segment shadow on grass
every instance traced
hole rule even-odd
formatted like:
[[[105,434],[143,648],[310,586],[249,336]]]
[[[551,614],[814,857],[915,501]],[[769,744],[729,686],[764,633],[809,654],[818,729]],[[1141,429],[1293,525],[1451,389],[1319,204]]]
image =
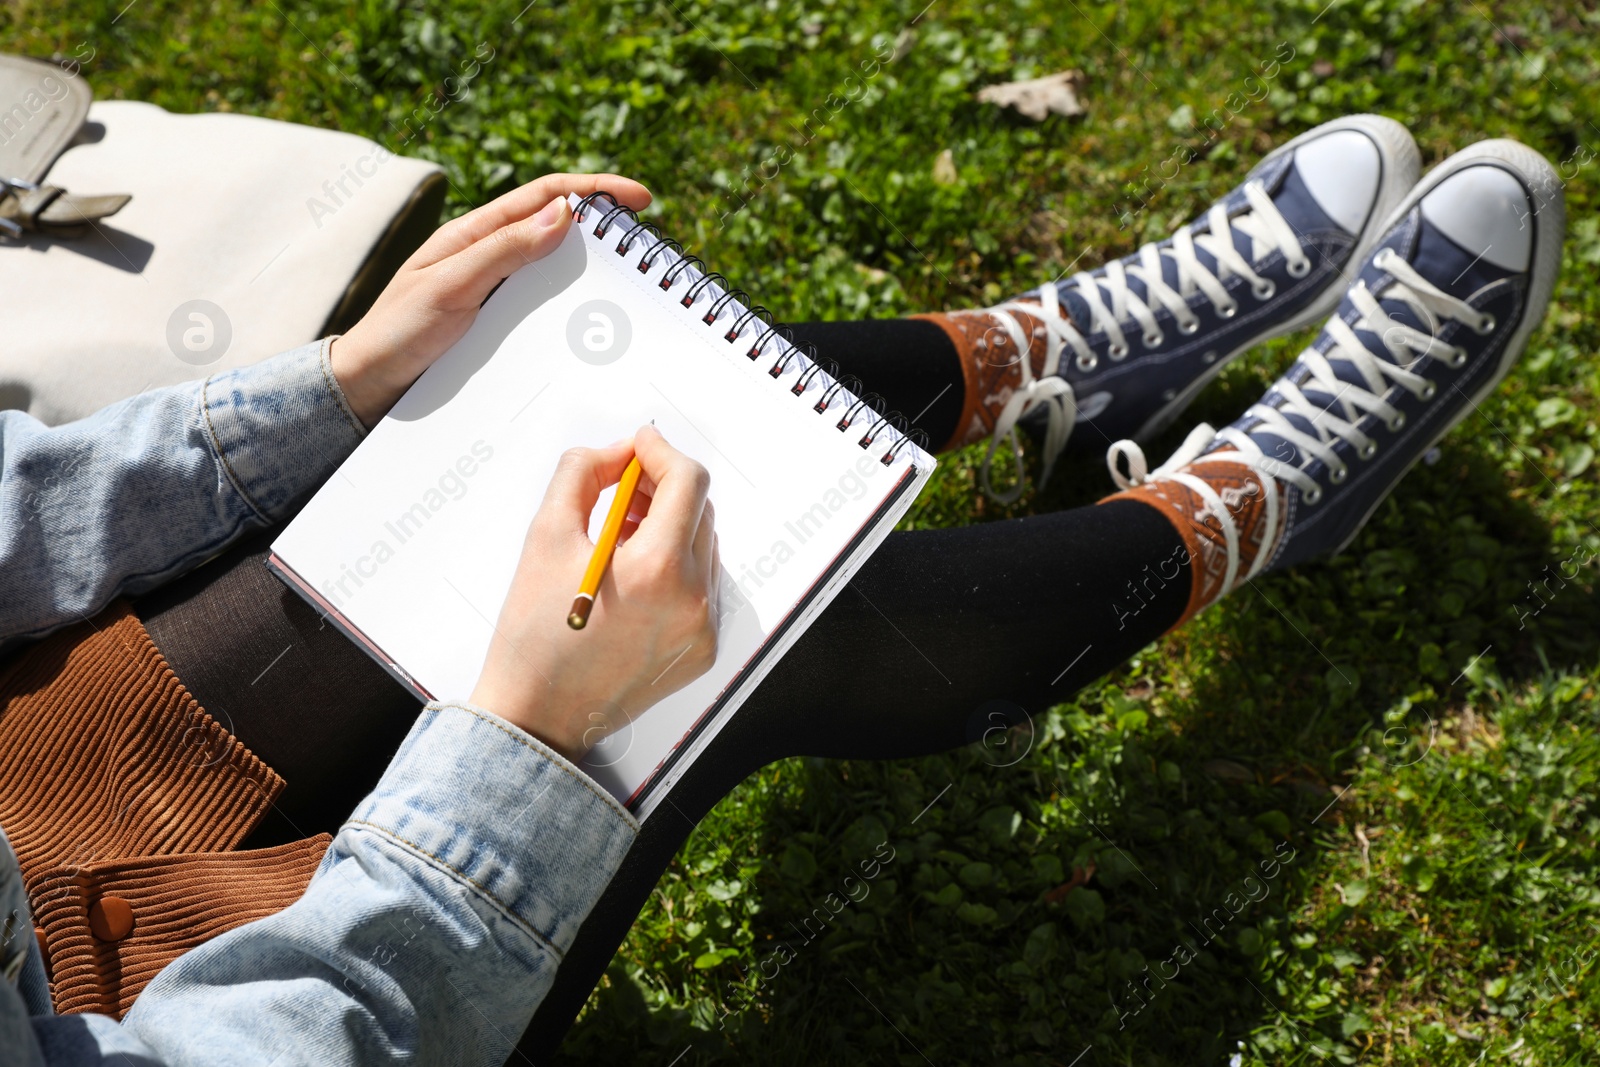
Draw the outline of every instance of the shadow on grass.
[[[1416,748],[1401,744],[1466,701],[1473,665],[1491,663],[1510,690],[1559,666],[1592,667],[1600,657],[1600,605],[1591,586],[1538,584],[1567,552],[1470,439],[1457,435],[1436,464],[1413,470],[1345,555],[1289,574],[1270,576],[1014,735],[1011,751],[970,750],[892,764],[791,760],[800,782],[768,810],[754,885],[755,947],[710,969],[706,992],[726,1030],[683,1013],[653,1013],[618,965],[563,1049],[564,1062],[598,1062],[637,1051],[642,1036],[672,1062],[1079,1063],[1224,1063],[1241,1037],[1285,1019],[1273,981],[1285,955],[1312,950],[1296,941],[1295,916],[1330,890],[1327,843],[1344,832],[1347,783],[1374,749],[1402,775]],[[1287,1024],[1308,1043],[1337,1044],[1341,1022],[1337,1006]],[[862,865],[881,838],[895,855],[869,880]],[[1073,471],[1049,496],[1069,500],[1094,477]]]

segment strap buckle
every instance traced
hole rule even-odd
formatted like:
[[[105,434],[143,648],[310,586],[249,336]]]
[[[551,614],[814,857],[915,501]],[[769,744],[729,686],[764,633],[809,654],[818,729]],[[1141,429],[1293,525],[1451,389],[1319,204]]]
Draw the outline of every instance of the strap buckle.
[[[14,194],[18,192],[37,192],[41,187],[38,183],[18,178],[0,176],[0,196]],[[14,239],[22,238],[25,231],[21,224],[10,218],[0,217],[0,232]]]

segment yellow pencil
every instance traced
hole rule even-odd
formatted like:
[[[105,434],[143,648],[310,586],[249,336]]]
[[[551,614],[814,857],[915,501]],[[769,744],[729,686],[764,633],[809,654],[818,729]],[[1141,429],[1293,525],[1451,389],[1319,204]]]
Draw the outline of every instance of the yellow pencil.
[[[640,464],[636,455],[629,463],[621,478],[567,621],[571,629],[580,630],[585,627],[606,568],[615,549],[641,474]]]

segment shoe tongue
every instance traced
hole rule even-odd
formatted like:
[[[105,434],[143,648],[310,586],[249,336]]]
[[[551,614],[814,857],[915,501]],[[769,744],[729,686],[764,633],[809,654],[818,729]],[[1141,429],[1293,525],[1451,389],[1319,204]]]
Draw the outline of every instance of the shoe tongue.
[[[1385,242],[1435,286],[1461,299],[1482,287],[1511,274],[1467,253],[1422,220],[1419,224],[1416,243],[1409,253],[1394,242]],[[1426,334],[1435,334],[1445,323],[1431,320],[1395,295],[1396,283],[1386,281],[1377,292],[1379,306],[1395,324],[1407,326]],[[1335,378],[1356,388],[1367,389],[1367,383],[1353,362],[1330,355],[1335,343],[1325,331],[1312,346],[1328,358]],[[1303,458],[1298,448],[1269,432],[1249,434],[1270,455],[1292,465],[1299,465]],[[1354,333],[1365,349],[1377,360],[1390,363],[1397,362],[1376,331],[1357,326]],[[1309,403],[1322,409],[1336,402],[1334,393],[1319,385],[1306,385],[1307,379],[1297,382]],[[1299,430],[1313,437],[1317,436],[1308,420],[1280,407],[1280,412]],[[1355,321],[1359,313],[1347,294],[1340,305],[1337,314],[1347,322]],[[1369,264],[1360,277],[1373,288],[1386,275]],[[1262,401],[1274,406],[1279,397],[1275,389]]]
[[[1418,229],[1416,243],[1407,260],[1430,283],[1453,296],[1464,298],[1481,287],[1503,278],[1509,273],[1469,254],[1422,220]],[[1397,297],[1397,283],[1389,282],[1375,289],[1380,307],[1395,324],[1409,327],[1427,335],[1437,335],[1447,321],[1433,317]],[[1380,336],[1370,329],[1358,328],[1355,332],[1365,349],[1380,361],[1394,363],[1397,359],[1384,345]],[[1331,364],[1337,379],[1364,388],[1365,383],[1355,366],[1347,360],[1333,359]],[[1331,403],[1331,396],[1324,390],[1305,390],[1307,397],[1320,404]],[[1339,308],[1341,316],[1350,321],[1357,313],[1347,295]],[[1381,273],[1371,266],[1361,275],[1369,286],[1377,286]],[[1332,348],[1332,340],[1325,334],[1316,342],[1316,348],[1326,356]],[[1400,360],[1421,359],[1416,355],[1402,353]],[[1405,255],[1404,249],[1394,248],[1396,255]]]
[[[1466,299],[1482,288],[1511,276],[1517,272],[1497,266],[1481,254],[1475,254],[1457,244],[1428,221],[1419,208],[1416,247],[1409,259],[1412,266],[1433,284],[1445,292],[1460,299]]]
[[[1074,286],[1059,285],[1058,296],[1062,309],[1079,332],[1088,335],[1092,328],[1092,319],[1089,304]]]
[[[1247,432],[1264,453],[1290,466],[1302,466],[1307,458],[1297,446],[1263,426]],[[1344,390],[1330,390],[1297,364],[1288,374],[1311,406],[1318,409],[1334,407],[1339,399],[1349,397]],[[1335,378],[1353,389],[1367,390],[1367,382],[1354,363],[1332,354],[1333,341],[1325,332],[1312,347],[1327,358]],[[1276,408],[1294,428],[1314,440],[1321,436],[1311,422],[1291,408],[1281,405],[1282,393],[1274,387],[1262,400],[1263,404]],[[1393,359],[1377,334],[1364,328],[1356,328],[1355,333],[1365,349],[1379,361],[1393,363]],[[1379,300],[1380,305],[1395,321],[1426,330],[1408,306],[1400,300]],[[1350,310],[1347,297],[1340,314]]]

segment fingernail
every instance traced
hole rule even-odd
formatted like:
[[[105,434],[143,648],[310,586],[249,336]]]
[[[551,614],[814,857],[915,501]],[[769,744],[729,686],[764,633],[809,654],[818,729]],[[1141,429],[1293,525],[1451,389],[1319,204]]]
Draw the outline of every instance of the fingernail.
[[[545,228],[555,225],[560,219],[566,207],[566,197],[558,197],[543,208],[533,217],[534,224],[540,228]]]

